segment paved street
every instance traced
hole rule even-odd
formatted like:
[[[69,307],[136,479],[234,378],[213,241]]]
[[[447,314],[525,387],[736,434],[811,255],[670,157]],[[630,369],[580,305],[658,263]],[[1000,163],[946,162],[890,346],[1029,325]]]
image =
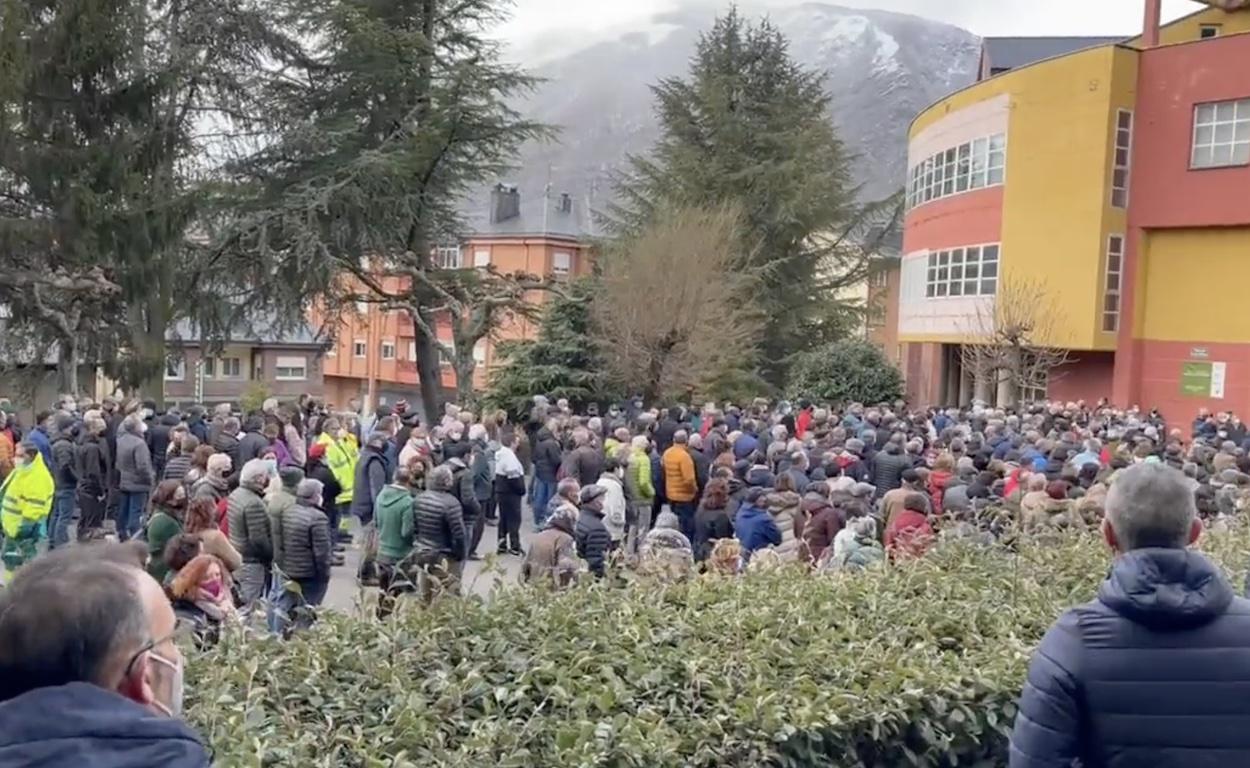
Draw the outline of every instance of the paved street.
[[[517,584],[520,571],[521,558],[514,556],[491,557],[491,563],[485,558],[496,551],[497,526],[487,525],[477,552],[485,559],[467,563],[464,575],[465,593],[472,592],[482,596],[488,595],[497,581],[507,586]],[[361,595],[355,576],[360,554],[359,549],[354,545],[348,545],[346,566],[335,568],[325,605],[335,609],[349,611],[355,608]],[[524,511],[521,535],[523,548],[528,549],[529,540],[534,532],[529,508]],[[376,592],[375,588],[366,591]]]

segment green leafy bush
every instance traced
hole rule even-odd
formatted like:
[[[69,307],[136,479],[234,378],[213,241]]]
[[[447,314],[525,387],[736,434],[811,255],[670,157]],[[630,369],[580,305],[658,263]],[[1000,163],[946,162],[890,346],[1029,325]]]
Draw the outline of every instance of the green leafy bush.
[[[703,766],[995,766],[1005,764],[1006,743],[1031,650],[1062,609],[1091,598],[1110,558],[1093,534],[1049,547],[1022,541],[1018,553],[950,545],[920,561],[873,573],[824,577],[792,571],[623,589],[593,585],[556,595],[509,587],[487,603],[477,599],[453,600],[402,612],[388,624],[332,615],[302,638],[284,643],[261,636],[232,635],[190,664],[190,718],[209,738],[221,765],[376,766]],[[1208,543],[1220,562],[1246,563],[1245,532]]]
[[[878,403],[892,401],[903,396],[903,380],[900,372],[889,361],[876,346],[860,339],[830,343],[796,356],[790,374],[789,393],[793,399],[806,398],[815,402],[834,403]]]

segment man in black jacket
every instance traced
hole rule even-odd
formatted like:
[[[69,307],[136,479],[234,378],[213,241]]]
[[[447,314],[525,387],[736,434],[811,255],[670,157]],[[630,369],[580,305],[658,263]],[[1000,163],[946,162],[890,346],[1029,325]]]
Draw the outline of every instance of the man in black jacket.
[[[590,572],[599,578],[605,575],[607,558],[612,546],[611,536],[603,522],[603,503],[606,490],[597,484],[593,484],[581,489],[579,500],[579,513],[574,535],[578,556],[587,562]]]
[[[102,531],[106,513],[106,504],[111,473],[111,458],[105,435],[107,424],[100,414],[89,413],[84,422],[82,439],[75,452],[76,478],[76,500],[80,513],[77,536],[80,541],[96,537]]]
[[[562,456],[560,446],[549,425],[541,428],[537,432],[537,442],[533,451],[534,476],[530,491],[530,501],[533,511],[535,528],[541,530],[546,522],[548,504],[556,492],[558,472],[562,462]]]
[[[231,461],[232,474],[227,478],[232,487],[237,485],[240,472],[243,464],[240,460],[240,444],[237,436],[240,428],[238,419],[234,417],[228,417],[223,420],[222,425],[215,437],[213,447],[216,452],[223,453],[229,457]]]
[[[422,568],[419,587],[422,599],[427,602],[440,592],[458,595],[464,560],[467,550],[467,540],[461,503],[452,492],[454,477],[450,466],[439,466],[432,470],[426,477],[426,489],[417,494],[414,501],[415,522],[414,557],[416,564]]]
[[[264,422],[261,416],[253,415],[248,417],[245,426],[245,434],[238,442],[238,458],[241,465],[253,459],[259,458],[269,445],[269,440],[263,433]]]
[[[886,445],[884,450],[872,458],[872,471],[876,497],[880,498],[889,491],[899,488],[902,482],[902,473],[907,470],[913,468],[912,458],[903,452],[902,435],[895,435]]]
[[[673,407],[668,409],[665,418],[661,419],[656,426],[654,434],[654,440],[657,451],[661,454],[672,446],[675,433],[680,429],[681,407]]]
[[[75,441],[77,427],[74,417],[62,411],[55,418],[51,447],[53,466],[49,467],[54,481],[54,492],[52,509],[48,521],[49,547],[54,548],[68,545],[68,528],[75,513],[75,498],[77,486],[77,471]]]
[[[458,458],[452,458],[445,464],[453,471],[453,483],[451,493],[460,501],[466,534],[466,559],[470,551],[468,546],[472,539],[473,533],[477,528],[482,515],[482,511],[475,492],[473,471],[469,468],[464,459]]]

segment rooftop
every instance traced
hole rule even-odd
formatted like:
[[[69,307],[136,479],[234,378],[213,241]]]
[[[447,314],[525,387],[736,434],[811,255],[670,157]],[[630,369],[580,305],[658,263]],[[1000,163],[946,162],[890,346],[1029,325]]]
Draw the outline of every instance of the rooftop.
[[[206,338],[198,325],[187,319],[179,320],[166,334],[167,341],[189,346],[196,346],[207,340],[258,346],[304,347],[323,347],[327,343],[308,323],[301,320],[294,327],[283,328],[271,318],[260,317],[248,322],[236,322],[227,334],[228,338]]]
[[[1014,69],[1047,59],[1086,49],[1125,41],[1125,37],[988,37],[983,40],[983,56],[988,56],[991,74],[1004,70]]]
[[[580,203],[567,194],[548,191],[543,197],[523,198],[516,187],[500,184],[492,189],[487,204],[476,208],[468,217],[468,224],[472,235],[480,237],[550,237],[581,240],[595,236],[593,217],[587,204]]]

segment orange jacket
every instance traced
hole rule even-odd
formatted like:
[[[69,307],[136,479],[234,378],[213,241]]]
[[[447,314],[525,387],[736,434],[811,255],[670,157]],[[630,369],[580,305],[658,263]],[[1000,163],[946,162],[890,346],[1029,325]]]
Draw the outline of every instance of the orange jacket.
[[[662,454],[661,462],[665,480],[665,495],[668,501],[681,503],[694,502],[698,492],[696,474],[693,461],[685,446],[674,445]]]

